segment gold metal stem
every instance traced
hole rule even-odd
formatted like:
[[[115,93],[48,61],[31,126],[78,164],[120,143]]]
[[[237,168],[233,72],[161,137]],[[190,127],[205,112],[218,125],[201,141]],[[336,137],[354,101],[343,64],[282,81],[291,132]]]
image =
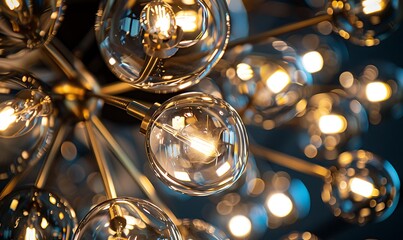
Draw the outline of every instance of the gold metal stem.
[[[236,40],[229,43],[227,49],[230,49],[240,45],[249,44],[258,44],[266,42],[270,37],[274,37],[291,32],[305,28],[319,23],[324,21],[328,21],[332,19],[332,16],[327,14],[322,14],[309,19],[290,24],[273,29],[270,30],[266,32],[249,37],[241,39]]]
[[[85,123],[87,133],[89,142],[98,165],[102,178],[106,194],[108,199],[118,198],[117,197],[117,195],[111,174],[110,170],[107,164],[102,148],[101,148],[94,131],[93,126],[90,120],[86,120]]]
[[[69,124],[65,123],[60,126],[60,127],[56,135],[55,139],[49,152],[45,160],[39,173],[34,186],[38,188],[44,188],[47,179],[52,165],[59,151],[60,147],[71,128]]]
[[[62,55],[58,49],[53,43],[53,41],[48,44],[45,44],[42,49],[43,49],[48,56],[53,60],[64,74],[70,79],[76,79],[78,74],[76,70],[72,67],[71,63]]]
[[[139,77],[132,83],[141,83],[145,81],[149,76],[156,66],[160,59],[158,57],[148,56],[147,55],[144,66],[139,75]]]
[[[100,120],[97,116],[92,116],[91,120],[95,126],[104,138],[109,145],[110,149],[121,163],[127,170],[134,180],[139,186],[142,191],[152,202],[163,210],[171,219],[175,224],[179,224],[180,222],[173,213],[159,198],[154,187],[148,178],[143,174],[139,171],[130,158],[120,146],[118,142],[114,139],[112,135]]]
[[[128,92],[133,90],[134,88],[133,86],[126,82],[115,82],[117,83],[113,83],[106,85],[102,86],[100,91],[101,93],[102,94],[115,95]]]
[[[19,174],[14,176],[7,184],[3,189],[0,194],[0,200],[2,199],[13,191],[16,186],[27,176],[31,173],[32,169],[33,169],[34,165],[29,166],[29,167]]]
[[[249,149],[254,155],[262,157],[271,162],[288,168],[296,171],[311,175],[317,176],[325,179],[331,174],[330,170],[322,166],[308,162],[304,160],[282,153],[262,147],[255,145],[249,145]]]

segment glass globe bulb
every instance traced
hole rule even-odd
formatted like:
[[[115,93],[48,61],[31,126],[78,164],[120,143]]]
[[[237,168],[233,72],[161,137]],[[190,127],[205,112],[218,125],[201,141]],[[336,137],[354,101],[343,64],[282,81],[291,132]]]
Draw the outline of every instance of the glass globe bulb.
[[[191,195],[209,195],[223,190],[231,186],[241,175],[246,167],[248,154],[248,141],[245,128],[239,116],[233,108],[224,101],[202,93],[189,93],[176,96],[166,102],[153,114],[151,122],[148,127],[146,137],[146,150],[156,175],[172,189]]]
[[[393,32],[399,25],[402,9],[402,3],[398,0],[344,0],[340,1],[330,0],[328,2],[327,13],[333,15],[333,23],[335,31],[343,38],[351,40],[353,43],[364,46],[374,46]]]
[[[175,92],[198,83],[202,78],[206,76],[222,56],[229,37],[229,14],[226,1],[220,0],[183,1],[179,0],[167,1],[157,0],[141,2],[135,1],[128,3],[122,0],[114,1],[106,0],[101,4],[96,26],[96,34],[100,47],[102,55],[112,72],[123,81],[127,82],[140,89],[153,92]],[[149,57],[157,58],[150,63]]]
[[[229,239],[222,231],[207,223],[201,220],[197,219],[183,219],[182,218],[181,223],[178,227],[179,230],[181,234],[183,240],[227,240]]]
[[[84,218],[80,223],[73,239],[75,240],[82,239],[105,240],[105,239],[112,240],[147,239],[171,239],[169,240],[181,239],[179,231],[174,224],[165,213],[154,205],[144,200],[132,198],[117,198],[102,203],[94,207]]]
[[[53,103],[49,97],[43,85],[40,81],[29,75],[16,72],[14,73],[0,73],[0,138],[2,143],[0,146],[1,157],[0,166],[0,189],[13,176],[23,171],[30,164],[35,164],[47,151],[53,136],[53,129],[55,122],[55,117],[53,113]]]
[[[395,170],[389,162],[381,159],[368,151],[360,150],[352,152],[345,152],[341,154],[338,159],[338,166],[332,169],[332,174],[326,181],[323,189],[322,196],[323,201],[329,204],[333,210],[334,216],[339,216],[352,223],[363,224],[374,221],[378,222],[387,218],[394,210],[399,200],[400,188],[400,181]]]
[[[32,187],[33,188],[27,188],[12,192],[0,201],[0,210],[3,214],[0,217],[0,235],[1,239],[6,240],[17,239],[34,240],[58,239],[62,240],[71,238],[77,226],[77,222],[74,210],[70,206],[65,200],[50,192]]]
[[[219,80],[222,88],[224,99],[230,103],[237,111],[242,113],[242,119],[247,124],[254,124],[262,127],[267,130],[272,129],[286,122],[305,110],[307,93],[306,86],[312,83],[311,75],[305,71],[299,58],[294,49],[288,46],[286,42],[275,39],[271,40],[270,44],[266,45],[267,54],[242,54],[237,57],[235,61],[231,60],[231,66],[221,75],[226,77]]]
[[[56,33],[63,17],[64,1],[57,0],[43,1],[34,0],[29,1],[17,0],[5,0],[0,5],[0,16],[2,20],[0,32],[0,39],[3,39],[0,43],[0,56],[4,57],[21,52],[23,50],[36,48],[50,41]]]

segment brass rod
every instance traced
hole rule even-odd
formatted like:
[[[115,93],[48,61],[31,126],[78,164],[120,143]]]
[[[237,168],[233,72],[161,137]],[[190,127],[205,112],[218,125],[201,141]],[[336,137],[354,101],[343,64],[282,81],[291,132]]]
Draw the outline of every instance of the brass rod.
[[[240,39],[233,41],[228,44],[227,49],[231,49],[237,46],[247,44],[260,44],[266,42],[270,37],[274,37],[291,32],[305,28],[319,23],[324,21],[328,21],[332,19],[332,15],[324,14],[311,18],[294,23],[293,23],[273,29],[267,31],[250,37]]]
[[[97,162],[102,178],[107,198],[110,199],[117,198],[117,195],[111,174],[110,170],[106,161],[102,148],[101,148],[94,131],[93,126],[93,125],[90,120],[86,120],[85,123],[88,139],[92,150]]]
[[[144,66],[140,73],[138,78],[132,82],[135,83],[141,83],[145,81],[149,76],[152,72],[159,61],[160,59],[156,57],[148,56],[147,57]]]
[[[35,182],[34,186],[38,188],[44,188],[47,179],[53,163],[59,151],[60,147],[65,139],[71,128],[69,124],[67,123],[63,123],[60,127],[56,134],[55,140],[53,142],[50,150],[48,154],[43,163],[42,167],[39,172],[38,176]]]
[[[124,167],[125,167],[133,179],[138,185],[144,194],[156,205],[162,209],[175,224],[180,224],[180,221],[176,217],[172,211],[162,202],[158,196],[154,187],[148,178],[138,170],[138,169],[116,140],[97,116],[93,116],[91,119],[94,125],[101,134],[108,144],[111,150]]]
[[[78,74],[76,70],[74,69],[72,65],[64,56],[58,49],[54,44],[54,40],[48,44],[45,44],[43,48],[42,48],[45,52],[56,64],[65,75],[70,79],[76,79]]]
[[[101,87],[100,91],[102,94],[115,95],[125,93],[133,90],[134,87],[128,83],[126,82],[115,82],[117,83],[112,83]]]
[[[272,150],[262,147],[255,145],[249,145],[249,149],[254,155],[262,157],[271,162],[281,166],[286,167],[293,170],[307,174],[312,175],[326,179],[332,173],[328,169],[322,166],[312,163],[306,161],[289,155]]]
[[[2,199],[13,191],[16,186],[27,176],[28,176],[34,167],[34,165],[29,166],[29,167],[19,174],[14,176],[7,184],[3,189],[0,194],[0,200]]]

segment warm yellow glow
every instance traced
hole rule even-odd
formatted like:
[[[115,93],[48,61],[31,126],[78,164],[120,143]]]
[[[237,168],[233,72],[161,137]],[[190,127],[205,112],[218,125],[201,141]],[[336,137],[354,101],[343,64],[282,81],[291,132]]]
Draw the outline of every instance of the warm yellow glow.
[[[56,204],[57,200],[52,196],[50,196],[49,199],[50,203],[55,204]]]
[[[3,131],[7,129],[10,125],[16,121],[17,117],[14,113],[15,113],[13,108],[9,106],[7,106],[1,110],[0,111],[0,120],[1,118],[0,125],[0,131]]]
[[[351,191],[357,194],[367,198],[371,197],[373,194],[374,188],[373,184],[365,180],[358,178],[355,177],[350,180],[349,184]]]
[[[172,19],[166,7],[161,5],[157,5],[154,10],[156,13],[157,18],[155,24],[155,28],[162,34],[167,37],[170,37],[168,33],[171,27],[171,23]]]
[[[233,217],[232,217],[229,222],[228,225],[230,231],[232,235],[233,235],[236,237],[247,237],[250,233],[252,229],[252,224],[250,220],[250,219],[245,216],[241,215],[237,215]]]
[[[332,134],[341,133],[345,131],[347,127],[347,123],[346,119],[342,116],[337,114],[330,114],[328,115],[324,115],[320,117],[319,122],[319,128],[322,133],[327,134]]]
[[[219,154],[215,144],[200,138],[196,137],[190,137],[190,143],[191,143],[190,147],[206,155],[207,156],[215,157],[219,156]]]
[[[27,227],[26,230],[25,236],[24,240],[39,240],[36,237],[36,232],[35,228]]]
[[[180,130],[184,128],[185,126],[185,117],[179,116],[174,116],[176,117],[172,118],[172,127],[177,130]]]
[[[385,0],[363,0],[362,3],[363,8],[363,12],[366,14],[371,14],[377,12],[382,11],[386,6]]]
[[[175,178],[179,179],[180,180],[190,182],[191,180],[188,173],[179,171],[174,171],[174,174]]]
[[[21,5],[20,0],[5,0],[5,2],[10,10],[13,10],[17,8]]]
[[[185,11],[180,11],[176,13],[176,18],[175,16],[176,22],[176,24],[181,27],[181,29],[185,32],[194,32],[197,30],[198,26],[198,15],[196,11],[190,10],[183,10]]]
[[[40,224],[42,228],[42,229],[46,229],[49,224],[47,220],[44,218],[42,218],[41,224]]]
[[[220,176],[218,177],[222,176],[229,171],[231,167],[229,163],[227,162],[224,163],[224,164],[219,167],[216,171],[217,176]]]
[[[322,55],[319,52],[315,51],[311,51],[303,55],[302,60],[303,65],[306,70],[311,73],[314,73],[319,71],[323,68],[324,62]]]
[[[270,212],[274,215],[278,217],[284,217],[288,215],[289,215],[293,208],[293,204],[290,198],[286,195],[282,193],[277,193],[272,195],[267,199],[267,200],[266,204]]]
[[[269,89],[274,93],[278,93],[282,91],[290,82],[291,80],[289,74],[285,71],[281,69],[276,71],[266,80],[266,84]]]
[[[253,78],[254,77],[254,73],[252,68],[249,64],[243,63],[239,63],[236,68],[236,71],[237,75],[241,80],[246,81],[247,81]]]
[[[372,82],[366,85],[365,94],[366,92],[366,98],[371,102],[379,102],[384,101],[390,98],[391,94],[391,87],[387,84],[383,82],[375,81],[376,82]]]

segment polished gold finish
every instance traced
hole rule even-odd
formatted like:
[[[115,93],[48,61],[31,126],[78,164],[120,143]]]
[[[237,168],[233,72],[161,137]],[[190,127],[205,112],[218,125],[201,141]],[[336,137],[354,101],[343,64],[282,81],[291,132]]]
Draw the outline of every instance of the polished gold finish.
[[[128,83],[126,82],[117,82],[108,85],[102,86],[100,91],[101,93],[102,94],[115,95],[128,92],[133,91],[134,87]]]
[[[249,149],[254,155],[262,157],[273,163],[286,167],[293,170],[311,175],[317,176],[326,179],[331,175],[331,171],[324,167],[319,165],[308,162],[304,160],[282,153],[255,145],[249,145]]]

